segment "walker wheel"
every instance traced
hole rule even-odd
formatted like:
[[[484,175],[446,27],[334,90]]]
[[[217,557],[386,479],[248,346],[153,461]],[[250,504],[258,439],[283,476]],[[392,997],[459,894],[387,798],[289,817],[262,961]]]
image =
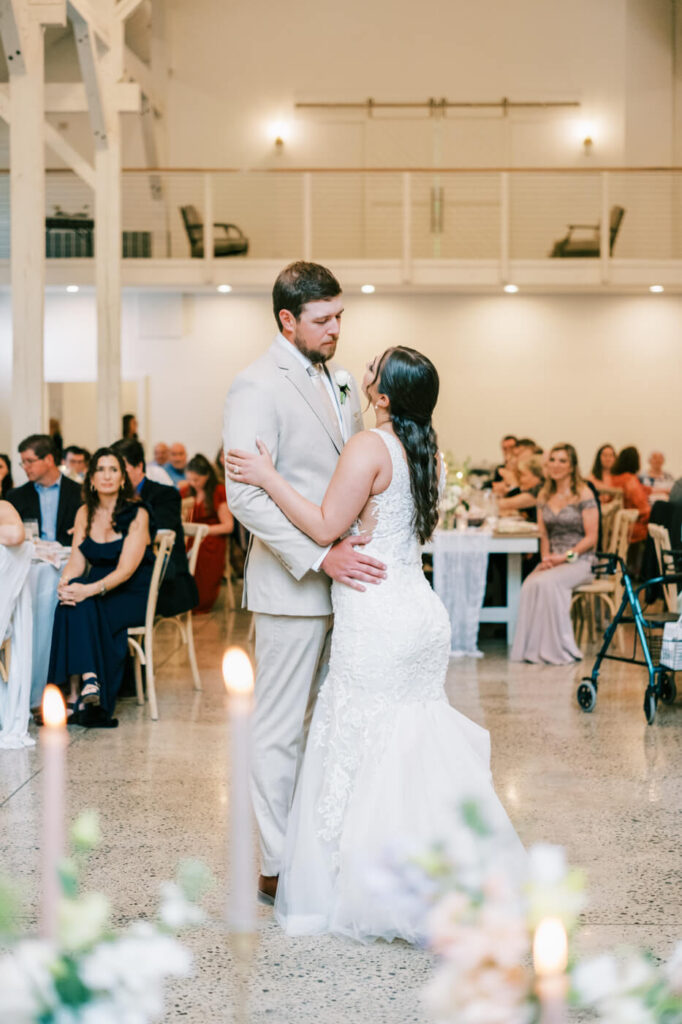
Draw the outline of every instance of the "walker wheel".
[[[645,693],[643,708],[647,722],[650,726],[654,721],[656,716],[657,704],[657,698],[656,694],[653,690],[647,689]]]
[[[661,673],[659,687],[659,698],[664,704],[669,705],[675,702],[677,695],[677,691],[674,672],[670,672],[666,671]]]
[[[585,677],[582,681],[577,690],[577,698],[578,704],[583,711],[587,713],[592,711],[596,703],[597,694],[597,690],[595,685],[589,677]]]

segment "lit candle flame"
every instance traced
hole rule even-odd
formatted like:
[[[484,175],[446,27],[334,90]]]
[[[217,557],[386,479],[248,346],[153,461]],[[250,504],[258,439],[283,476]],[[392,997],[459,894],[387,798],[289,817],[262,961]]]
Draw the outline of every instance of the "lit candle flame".
[[[253,694],[254,684],[254,675],[250,659],[243,649],[235,646],[230,648],[225,652],[222,663],[222,670],[224,682],[229,695],[247,696]]]
[[[60,728],[64,726],[66,721],[66,709],[64,700],[61,692],[57,686],[50,684],[45,687],[42,705],[42,715],[45,726],[53,728]]]
[[[539,924],[535,933],[533,945],[533,958],[535,971],[538,976],[544,976],[560,974],[564,972],[567,966],[568,952],[566,931],[562,921],[557,918],[545,918]]]

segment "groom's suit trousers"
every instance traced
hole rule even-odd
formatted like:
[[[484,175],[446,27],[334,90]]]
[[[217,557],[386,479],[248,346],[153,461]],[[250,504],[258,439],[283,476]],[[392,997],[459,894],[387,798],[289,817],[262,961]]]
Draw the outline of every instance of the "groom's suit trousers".
[[[260,838],[262,873],[267,876],[279,875],[287,822],[315,698],[327,672],[332,622],[332,616],[295,617],[257,613],[255,617],[256,633],[256,657],[255,706],[252,729],[253,751],[251,783],[253,805]]]

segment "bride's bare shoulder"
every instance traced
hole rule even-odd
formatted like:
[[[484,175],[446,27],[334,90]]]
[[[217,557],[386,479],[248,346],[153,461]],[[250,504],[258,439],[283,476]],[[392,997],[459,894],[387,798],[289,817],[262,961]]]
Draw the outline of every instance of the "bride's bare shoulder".
[[[386,446],[375,430],[364,430],[353,435],[344,446],[342,456],[346,459],[373,461],[383,461],[387,458],[391,460]]]

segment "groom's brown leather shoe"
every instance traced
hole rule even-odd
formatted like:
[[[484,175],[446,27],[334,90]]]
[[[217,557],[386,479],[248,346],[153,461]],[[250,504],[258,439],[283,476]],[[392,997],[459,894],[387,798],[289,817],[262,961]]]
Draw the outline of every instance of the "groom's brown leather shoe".
[[[258,898],[259,902],[270,906],[274,905],[278,882],[278,876],[266,876],[260,875],[258,883]]]

